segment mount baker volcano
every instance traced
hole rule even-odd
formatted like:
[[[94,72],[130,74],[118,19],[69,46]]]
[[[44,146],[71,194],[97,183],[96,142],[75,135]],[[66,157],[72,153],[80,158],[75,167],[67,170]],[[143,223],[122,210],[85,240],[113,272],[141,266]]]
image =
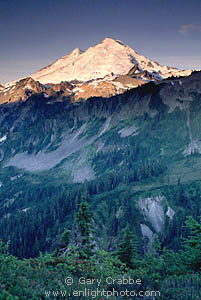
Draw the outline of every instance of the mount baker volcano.
[[[87,99],[91,97],[110,97],[124,92],[129,89],[137,87],[150,81],[160,81],[172,76],[176,77],[189,75],[193,72],[190,70],[185,70],[181,71],[175,68],[171,68],[167,66],[162,66],[158,63],[147,58],[121,42],[110,38],[107,38],[98,44],[83,51],[77,48],[65,56],[60,58],[50,65],[25,78],[8,83],[0,87],[0,103],[11,102],[15,102],[19,100],[26,100],[31,94],[43,92],[46,98],[56,95],[60,100],[69,95],[75,101],[82,99]]]
[[[145,70],[154,74],[158,78],[166,78],[172,76],[190,75],[190,71],[180,71],[175,68],[171,68],[166,66],[162,66],[155,62],[150,60],[142,55],[139,54],[134,50],[128,46],[117,40],[114,40],[110,38],[107,38],[95,46],[89,48],[84,52],[77,48],[75,49],[67,55],[55,61],[54,63],[31,75],[32,78],[41,82],[42,83],[58,83],[62,81],[69,81],[74,80],[85,81],[103,78],[107,75],[115,74],[116,76],[121,75],[126,75],[133,66],[134,64],[138,64],[140,70]]]

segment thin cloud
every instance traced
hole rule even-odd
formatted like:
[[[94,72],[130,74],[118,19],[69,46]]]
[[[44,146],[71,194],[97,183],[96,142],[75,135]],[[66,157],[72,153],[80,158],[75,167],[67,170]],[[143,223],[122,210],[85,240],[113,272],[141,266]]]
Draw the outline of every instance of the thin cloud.
[[[191,24],[183,24],[185,25],[181,25],[179,29],[179,33],[184,34],[192,33],[194,32],[201,33],[201,25]]]

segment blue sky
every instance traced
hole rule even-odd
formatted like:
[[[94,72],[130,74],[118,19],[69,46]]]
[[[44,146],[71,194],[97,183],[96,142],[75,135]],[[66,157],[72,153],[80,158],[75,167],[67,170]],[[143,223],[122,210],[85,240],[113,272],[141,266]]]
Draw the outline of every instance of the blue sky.
[[[122,0],[0,0],[0,84],[28,75],[49,64],[77,47],[83,50],[98,43],[107,37],[121,40],[141,54],[162,64],[174,66],[182,69],[186,68],[201,69],[201,0],[195,0]]]

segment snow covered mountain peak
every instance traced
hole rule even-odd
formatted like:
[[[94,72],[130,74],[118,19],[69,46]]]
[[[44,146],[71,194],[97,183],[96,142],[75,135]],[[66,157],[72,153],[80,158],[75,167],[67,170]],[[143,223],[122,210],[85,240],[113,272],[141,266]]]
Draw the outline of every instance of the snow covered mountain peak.
[[[81,49],[77,48],[74,49],[74,50],[70,52],[67,56],[70,56],[75,57],[83,53],[83,51]]]
[[[117,46],[120,45],[125,47],[126,46],[122,41],[113,39],[111,38],[105,38],[105,39],[98,44],[98,45],[103,44],[101,45],[106,45],[110,46],[115,45]]]
[[[130,69],[137,63],[139,71],[146,71],[152,74],[156,79],[160,79],[175,76],[186,76],[191,74],[191,70],[180,71],[175,68],[170,68],[166,66],[161,66],[156,62],[152,61],[144,56],[139,54],[134,50],[120,41],[109,38],[105,38],[103,41],[94,46],[90,47],[85,51],[81,51],[78,47],[65,56],[57,60],[52,64],[40,70],[32,75],[30,76],[35,80],[37,80],[44,84],[49,83],[59,83],[62,81],[71,81],[76,80],[85,82],[91,80],[102,78],[110,74],[114,74],[118,76],[127,74]]]
[[[100,45],[104,47],[108,47],[113,48],[115,47],[121,49],[126,48],[124,47],[131,48],[122,42],[122,41],[107,37],[108,38],[106,38],[98,44],[95,46],[99,46]]]

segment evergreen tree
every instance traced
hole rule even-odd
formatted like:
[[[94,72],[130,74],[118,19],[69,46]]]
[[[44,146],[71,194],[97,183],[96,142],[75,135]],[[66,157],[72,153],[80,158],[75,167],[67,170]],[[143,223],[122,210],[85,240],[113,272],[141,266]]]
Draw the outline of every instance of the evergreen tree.
[[[76,214],[76,222],[78,229],[80,237],[79,245],[79,250],[80,258],[83,258],[88,259],[93,253],[94,244],[92,235],[94,232],[93,228],[92,221],[93,214],[90,212],[88,204],[86,200],[86,197],[84,196],[79,209],[77,213]]]
[[[134,268],[135,265],[137,261],[137,248],[136,244],[133,243],[133,238],[128,225],[127,225],[124,231],[122,240],[118,245],[118,249],[117,253],[120,260],[124,263],[125,263],[128,268]]]
[[[182,259],[184,262],[184,264],[194,271],[197,272],[201,272],[201,221],[200,223],[196,221],[193,217],[188,217],[187,222],[186,220],[187,229],[188,227],[191,231],[191,232],[190,236],[184,241],[184,251],[182,251]]]

